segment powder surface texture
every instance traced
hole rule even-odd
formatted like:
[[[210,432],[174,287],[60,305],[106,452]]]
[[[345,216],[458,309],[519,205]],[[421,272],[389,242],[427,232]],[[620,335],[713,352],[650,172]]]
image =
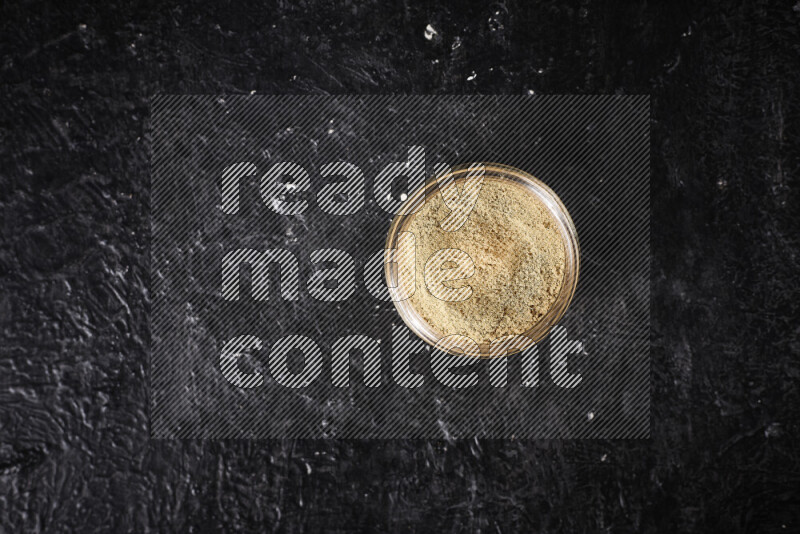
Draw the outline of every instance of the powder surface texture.
[[[486,178],[474,208],[464,224],[456,231],[446,232],[439,223],[451,213],[438,190],[430,195],[403,230],[414,234],[416,242],[416,289],[409,302],[437,333],[444,335],[461,334],[482,345],[502,336],[522,334],[543,318],[553,305],[562,287],[565,265],[565,247],[557,222],[543,202],[522,186],[509,181]],[[472,294],[461,302],[449,302],[434,296],[424,279],[426,262],[440,249],[457,249],[466,253],[474,264],[474,274],[467,279],[447,281],[443,285],[452,288],[472,287]],[[442,268],[454,267],[455,263],[445,263]]]

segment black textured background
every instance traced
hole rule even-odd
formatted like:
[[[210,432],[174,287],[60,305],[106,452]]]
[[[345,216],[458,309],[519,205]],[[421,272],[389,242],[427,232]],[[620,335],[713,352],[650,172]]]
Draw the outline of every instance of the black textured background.
[[[800,529],[798,278],[798,86],[800,63],[800,3],[752,1],[709,6],[702,2],[524,2],[489,3],[283,2],[262,6],[247,2],[223,2],[172,7],[161,4],[5,2],[0,6],[0,203],[3,223],[0,250],[0,531],[244,531],[627,532],[780,532]],[[157,92],[246,93],[271,93],[650,93],[652,97],[652,440],[624,442],[588,441],[349,442],[331,441],[149,441],[147,427],[148,287],[148,98]],[[438,32],[429,41],[424,34],[428,23]]]

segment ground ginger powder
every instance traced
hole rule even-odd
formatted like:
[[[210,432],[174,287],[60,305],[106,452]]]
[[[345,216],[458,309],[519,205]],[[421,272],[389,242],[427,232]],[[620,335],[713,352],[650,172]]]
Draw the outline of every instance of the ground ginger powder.
[[[414,234],[416,245],[416,289],[408,302],[435,331],[443,336],[457,334],[467,336],[479,344],[488,343],[501,336],[523,334],[544,317],[556,300],[562,287],[566,258],[565,246],[555,218],[541,201],[522,186],[510,181],[487,178],[483,184],[474,207],[466,221],[457,231],[444,231],[440,223],[450,212],[438,191],[430,195],[403,230]],[[467,253],[474,263],[474,274],[470,278],[445,282],[451,288],[472,287],[472,295],[462,302],[450,302],[434,297],[424,280],[426,261],[440,249],[458,249]]]

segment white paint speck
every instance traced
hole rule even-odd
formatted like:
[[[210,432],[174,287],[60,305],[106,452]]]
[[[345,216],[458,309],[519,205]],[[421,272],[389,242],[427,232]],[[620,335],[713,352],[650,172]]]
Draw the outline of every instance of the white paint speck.
[[[768,425],[765,430],[764,434],[766,438],[773,438],[780,437],[782,433],[781,425],[777,421]]]
[[[424,35],[427,40],[431,40],[439,33],[429,24],[428,24],[425,29]]]
[[[405,201],[407,199],[407,195],[404,193],[403,192],[400,196],[400,200],[403,201]]]
[[[591,421],[593,420],[595,416],[594,412],[591,412],[591,411],[587,413],[587,420]]]
[[[467,77],[467,81],[472,81],[476,79],[477,75],[478,74],[474,71],[472,71],[470,75]]]

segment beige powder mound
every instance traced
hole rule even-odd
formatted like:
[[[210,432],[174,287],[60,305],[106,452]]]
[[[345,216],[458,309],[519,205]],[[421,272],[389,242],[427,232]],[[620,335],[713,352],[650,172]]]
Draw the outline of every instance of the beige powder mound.
[[[467,336],[479,343],[488,343],[501,336],[522,334],[543,318],[555,301],[561,289],[566,261],[564,244],[555,219],[543,203],[523,187],[514,183],[486,178],[474,209],[462,227],[453,233],[443,230],[440,223],[450,212],[438,191],[429,197],[404,230],[414,234],[416,241],[416,289],[409,302],[437,333],[444,335],[459,334]],[[472,287],[472,295],[463,302],[449,302],[438,299],[429,291],[423,279],[426,261],[439,249],[460,249],[470,256],[475,266],[474,275],[467,279],[449,281],[444,284],[450,288]]]

